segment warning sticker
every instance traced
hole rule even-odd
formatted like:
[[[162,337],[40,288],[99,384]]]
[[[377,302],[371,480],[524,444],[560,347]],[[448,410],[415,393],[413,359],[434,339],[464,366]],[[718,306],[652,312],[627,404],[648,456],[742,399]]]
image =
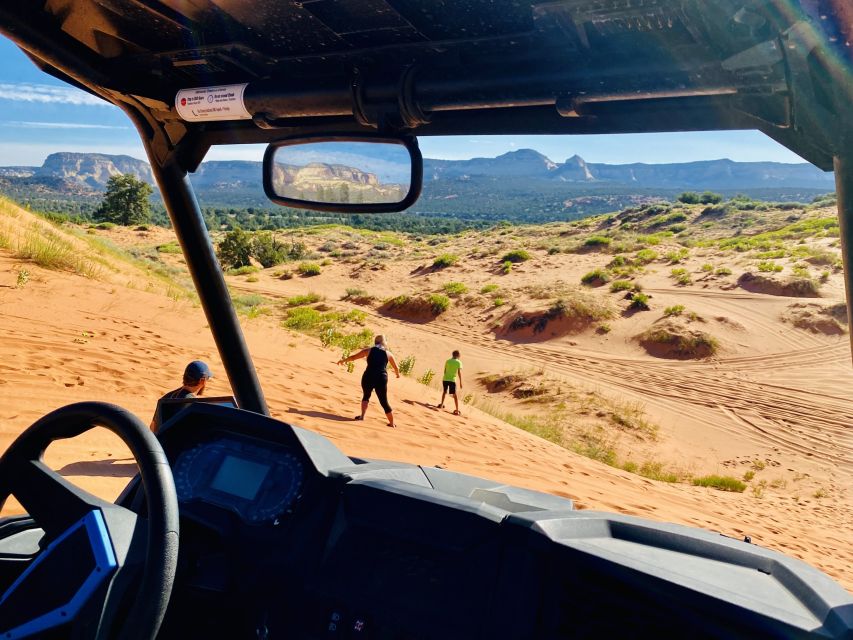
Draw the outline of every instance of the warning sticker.
[[[243,99],[244,92],[248,84],[214,86],[179,90],[176,96],[175,103],[176,109],[181,118],[189,122],[249,119],[253,118],[251,114],[246,110]]]

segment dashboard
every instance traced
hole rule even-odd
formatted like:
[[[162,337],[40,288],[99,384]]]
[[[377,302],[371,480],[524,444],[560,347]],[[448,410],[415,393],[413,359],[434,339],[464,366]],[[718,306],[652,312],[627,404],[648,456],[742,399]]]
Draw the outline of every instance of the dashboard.
[[[201,403],[192,405],[164,423],[158,435],[174,474],[180,512],[180,544],[177,573],[169,607],[158,640],[209,638],[315,640],[444,640],[630,637],[752,638],[769,637],[842,637],[853,624],[849,595],[816,570],[775,552],[709,532],[619,515],[573,509],[573,501],[436,468],[393,462],[350,459],[323,436],[267,417],[233,408]],[[118,503],[144,513],[144,492],[129,487]]]
[[[290,511],[300,497],[305,475],[304,464],[293,450],[287,447],[254,444],[236,436],[225,436],[195,446],[179,454],[172,469],[178,498],[181,503],[203,502],[232,511],[247,525],[274,523]]]

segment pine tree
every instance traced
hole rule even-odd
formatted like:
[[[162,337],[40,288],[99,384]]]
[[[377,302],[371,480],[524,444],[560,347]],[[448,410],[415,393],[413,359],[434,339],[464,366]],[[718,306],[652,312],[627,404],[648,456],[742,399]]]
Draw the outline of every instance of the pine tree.
[[[94,214],[95,219],[126,226],[149,223],[151,216],[149,197],[154,192],[150,185],[130,174],[112,175],[107,184],[107,189],[102,202]]]

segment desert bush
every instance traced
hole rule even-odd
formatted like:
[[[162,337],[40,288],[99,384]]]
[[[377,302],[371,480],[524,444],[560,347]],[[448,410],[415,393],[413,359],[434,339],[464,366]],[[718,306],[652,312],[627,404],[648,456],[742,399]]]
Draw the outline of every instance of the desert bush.
[[[675,279],[676,283],[682,286],[688,285],[692,283],[692,279],[691,276],[687,270],[683,268],[675,268],[671,270],[671,276]]]
[[[464,294],[468,292],[468,287],[464,283],[458,282],[449,282],[444,285],[443,289],[446,294],[451,297],[457,297]]]
[[[284,244],[277,240],[271,231],[263,231],[255,234],[252,240],[252,254],[264,268],[272,267],[285,261],[288,257],[288,251]]]
[[[581,281],[584,284],[590,286],[600,286],[610,281],[610,275],[605,269],[596,269],[589,272],[582,276]]]
[[[723,201],[723,196],[719,194],[710,191],[706,191],[701,194],[700,199],[700,204],[717,204]]]
[[[515,249],[505,254],[501,259],[502,262],[520,263],[528,260],[532,257],[529,252],[523,249]]]
[[[648,304],[649,298],[648,294],[638,293],[634,293],[631,298],[632,302],[629,306],[629,309],[644,311],[650,309],[649,302]]]
[[[810,273],[808,265],[800,263],[797,263],[790,268],[794,276],[802,278],[811,278]]]
[[[647,264],[652,262],[658,258],[658,254],[654,250],[646,248],[641,250],[636,253],[635,258],[639,263],[643,264]]]
[[[671,483],[679,482],[682,478],[681,475],[664,467],[663,463],[655,461],[646,461],[638,468],[637,473],[642,476],[654,480]]]
[[[310,262],[304,262],[299,264],[297,270],[302,276],[306,277],[310,277],[320,275],[321,271],[321,267],[319,264]]]
[[[736,478],[729,476],[710,475],[706,476],[693,478],[692,484],[698,486],[709,487],[724,491],[737,492],[743,492],[746,488],[746,484]]]
[[[247,265],[241,267],[229,269],[226,273],[233,276],[249,275],[257,273],[260,269],[256,266],[252,265]]]
[[[650,351],[657,347],[663,347],[665,351],[664,356],[682,359],[706,358],[715,354],[719,348],[719,342],[712,336],[703,332],[680,329],[674,326],[665,326],[657,327],[653,326],[638,337],[639,341],[646,349]]]
[[[253,244],[251,234],[239,228],[227,232],[218,246],[217,250],[218,258],[222,265],[229,269],[236,269],[250,265],[253,251]]]
[[[420,383],[426,385],[430,385],[434,377],[435,373],[433,370],[429,369],[421,375],[417,380]]]
[[[706,272],[712,272],[714,269],[713,265],[709,263],[704,263],[701,267],[701,271]]]
[[[457,263],[459,259],[458,255],[446,253],[438,256],[434,259],[433,265],[432,265],[434,269],[441,269],[449,267]]]
[[[505,300],[503,298],[497,297],[493,299],[493,306],[495,307],[499,307],[504,305],[505,304]]]
[[[689,253],[688,249],[682,247],[681,249],[669,251],[664,256],[667,261],[674,264],[680,263],[688,257]]]
[[[701,200],[701,196],[695,192],[682,192],[677,198],[678,201],[687,204],[699,204]]]
[[[732,275],[732,271],[730,268],[726,267],[718,267],[715,271],[715,275],[721,276],[725,276]]]
[[[589,248],[606,248],[610,246],[612,239],[605,236],[596,235],[588,237],[583,243],[583,246]]]
[[[677,316],[682,314],[685,309],[684,305],[678,304],[665,308],[664,313],[665,316]]]
[[[632,290],[634,287],[634,283],[630,281],[626,280],[617,280],[612,283],[610,287],[610,292],[618,292]]]
[[[434,315],[439,315],[447,310],[450,305],[450,300],[447,296],[439,294],[432,294],[427,298],[430,304]]]
[[[408,376],[411,374],[416,360],[414,356],[410,355],[401,360],[398,364],[398,368],[400,373],[404,376]]]
[[[508,274],[512,271],[513,267],[513,262],[508,260],[503,262],[503,264],[501,268],[503,273]]]
[[[181,248],[177,242],[173,241],[168,243],[157,246],[156,248],[159,253],[174,254],[181,254],[182,252]]]
[[[323,297],[316,293],[311,292],[309,293],[288,298],[286,303],[288,307],[302,306],[318,302],[324,299]]]
[[[783,266],[771,261],[760,261],[757,266],[758,270],[761,272],[780,272],[783,270]]]
[[[480,293],[486,295],[495,292],[499,289],[499,285],[495,284],[486,284],[480,289]]]

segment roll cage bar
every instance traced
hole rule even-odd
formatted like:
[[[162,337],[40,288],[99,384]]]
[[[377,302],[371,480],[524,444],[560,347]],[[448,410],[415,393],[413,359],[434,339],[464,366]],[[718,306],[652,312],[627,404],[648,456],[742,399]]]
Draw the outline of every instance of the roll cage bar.
[[[221,0],[211,0],[206,11],[169,0],[68,0],[4,3],[0,8],[0,32],[12,40],[44,71],[120,107],[132,120],[140,135],[238,403],[242,408],[268,415],[266,403],[189,178],[213,144],[267,143],[285,137],[328,133],[444,135],[465,134],[572,134],[757,129],[824,170],[835,169],[848,313],[853,318],[853,48],[853,6],[844,0],[602,0],[512,1],[458,0],[437,10],[432,0],[371,1],[357,17],[323,3],[256,0],[250,5],[258,16],[238,15]],[[180,89],[229,83],[248,83],[243,102],[252,119],[194,123],[182,121],[172,103]],[[279,19],[260,20],[274,10]]]

